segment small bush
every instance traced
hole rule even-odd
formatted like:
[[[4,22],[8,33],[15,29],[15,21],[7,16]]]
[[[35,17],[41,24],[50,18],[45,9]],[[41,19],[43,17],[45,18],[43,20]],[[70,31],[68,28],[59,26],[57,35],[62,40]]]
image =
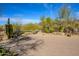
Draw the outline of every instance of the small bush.
[[[49,33],[50,32],[48,28],[46,28],[45,27],[44,32]]]
[[[54,28],[52,27],[50,27],[50,33],[54,32]]]
[[[54,28],[52,27],[46,27],[42,30],[47,33],[51,33],[54,32]]]
[[[12,52],[10,52],[10,51],[5,49],[0,46],[0,56],[15,56],[19,54]]]
[[[59,32],[63,32],[64,30],[64,26],[60,26],[59,28]]]
[[[29,23],[29,24],[24,25],[22,26],[22,30],[28,30],[26,31],[30,30],[28,31],[40,30],[40,25],[36,24]]]

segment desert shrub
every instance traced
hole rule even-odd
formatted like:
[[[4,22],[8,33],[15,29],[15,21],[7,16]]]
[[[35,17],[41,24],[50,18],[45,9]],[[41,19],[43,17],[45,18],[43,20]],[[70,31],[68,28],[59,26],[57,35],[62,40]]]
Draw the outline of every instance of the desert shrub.
[[[44,30],[44,32],[49,33],[49,31],[46,27]]]
[[[64,26],[59,26],[59,32],[63,32],[64,30]]]
[[[64,32],[67,33],[73,33],[74,32],[74,28],[70,26],[68,26],[64,28]]]
[[[44,27],[43,30],[45,33],[50,33],[54,32],[54,28],[52,27]]]
[[[5,49],[6,48],[4,48],[0,46],[0,56],[14,56],[18,55],[18,54]]]
[[[22,26],[22,30],[24,30],[28,31],[29,29],[29,31],[40,30],[40,25],[31,23],[27,24]]]
[[[44,16],[41,20],[42,31],[48,33],[50,33],[54,31],[54,28],[52,27],[53,25],[53,21],[50,17],[44,18]]]
[[[55,31],[53,27],[50,27],[50,33],[51,33]]]
[[[19,27],[19,25],[17,24],[13,24],[13,28],[15,32]]]

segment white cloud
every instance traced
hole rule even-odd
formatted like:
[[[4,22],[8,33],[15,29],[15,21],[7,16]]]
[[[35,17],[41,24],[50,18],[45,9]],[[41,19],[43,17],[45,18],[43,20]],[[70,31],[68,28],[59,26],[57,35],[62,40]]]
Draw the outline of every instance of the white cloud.
[[[33,23],[37,23],[41,22],[37,19],[21,19],[20,23],[22,24]]]
[[[20,18],[10,18],[11,23],[18,23],[22,24],[33,23],[39,23],[41,21],[38,19],[32,19]],[[7,19],[9,18],[6,17],[0,17],[0,22],[4,22],[5,25],[7,23]]]

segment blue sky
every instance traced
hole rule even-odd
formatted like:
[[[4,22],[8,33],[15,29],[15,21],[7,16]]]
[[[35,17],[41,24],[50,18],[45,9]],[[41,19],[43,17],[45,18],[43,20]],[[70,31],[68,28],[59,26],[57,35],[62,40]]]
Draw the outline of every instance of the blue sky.
[[[1,10],[0,15],[1,15],[0,20],[0,24],[5,24],[7,20],[7,18],[11,18],[11,22],[14,23],[19,22],[23,24],[30,23],[31,22],[36,23],[40,22],[40,17],[44,16],[47,17],[51,17],[52,19],[56,19],[54,18],[58,17],[58,15],[59,11],[63,4],[59,3],[48,3],[50,4],[46,3],[36,3],[38,4],[34,3],[0,3],[0,12]],[[68,4],[69,8],[74,12],[72,13],[73,15],[74,16],[78,18],[79,18],[79,4]]]

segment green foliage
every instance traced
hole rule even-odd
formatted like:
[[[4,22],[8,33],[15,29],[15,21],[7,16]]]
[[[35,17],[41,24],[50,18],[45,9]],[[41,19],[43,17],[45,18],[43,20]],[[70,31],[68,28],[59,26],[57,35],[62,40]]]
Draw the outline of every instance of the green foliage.
[[[59,32],[63,32],[64,30],[64,26],[59,26]]]
[[[46,27],[42,30],[47,33],[51,33],[54,32],[54,28],[53,27],[49,27],[49,28]]]
[[[19,54],[12,52],[10,52],[10,51],[5,49],[0,46],[0,56],[15,56]]]
[[[50,32],[49,29],[45,28],[44,27],[44,32],[49,33]]]
[[[21,29],[24,30],[28,30],[26,31],[30,30],[28,31],[40,30],[41,26],[37,24],[29,23],[30,24],[23,25]]]
[[[54,28],[52,27],[50,27],[50,33],[54,32]]]
[[[17,23],[13,24],[13,29],[14,31],[19,30],[21,30],[22,25],[20,23]]]
[[[41,20],[41,22],[42,30],[47,33],[50,33],[54,31],[53,27],[52,29],[53,23],[53,21],[50,17],[46,18],[43,17]]]

